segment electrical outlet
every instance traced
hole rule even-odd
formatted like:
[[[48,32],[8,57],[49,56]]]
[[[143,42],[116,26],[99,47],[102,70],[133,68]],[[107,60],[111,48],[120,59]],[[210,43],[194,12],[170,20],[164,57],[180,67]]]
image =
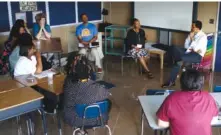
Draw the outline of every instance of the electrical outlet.
[[[211,24],[214,24],[214,19],[209,19],[209,23]]]

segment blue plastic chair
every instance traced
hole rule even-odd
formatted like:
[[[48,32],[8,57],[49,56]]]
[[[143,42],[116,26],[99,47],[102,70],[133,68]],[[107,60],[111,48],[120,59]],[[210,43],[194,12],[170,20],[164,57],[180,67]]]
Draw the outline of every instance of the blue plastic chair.
[[[150,90],[146,90],[146,95],[165,95],[163,94],[167,91],[166,90],[152,89],[148,89]],[[170,95],[173,91],[174,93],[174,90],[169,90]]]
[[[213,92],[221,92],[221,86],[214,86]]]
[[[82,130],[84,130],[85,126],[84,123],[86,118],[87,119],[96,118],[100,118],[100,123],[102,124],[98,124],[94,126],[94,125],[90,127],[88,125],[87,128],[93,128],[95,132],[96,127],[97,128],[101,128],[104,127],[108,129],[109,135],[112,135],[110,128],[106,123],[105,124],[102,116],[107,115],[108,115],[109,104],[107,100],[104,101],[98,102],[90,105],[82,104],[77,104],[75,107],[76,112],[79,118],[80,116],[83,119],[82,126],[81,128],[78,128],[74,130],[73,135],[75,135],[76,132]]]

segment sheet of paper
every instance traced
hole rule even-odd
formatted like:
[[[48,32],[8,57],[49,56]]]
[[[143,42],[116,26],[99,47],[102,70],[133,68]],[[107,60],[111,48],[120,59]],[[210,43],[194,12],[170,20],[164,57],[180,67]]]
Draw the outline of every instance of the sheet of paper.
[[[26,12],[20,12],[15,14],[15,18],[16,20],[21,19],[25,21],[26,23],[27,21],[26,16]]]
[[[78,47],[83,47],[85,46],[81,43],[79,43]]]
[[[46,70],[41,73],[39,74],[34,74],[35,77],[39,79],[41,79],[48,76],[49,73],[53,73],[53,75],[56,74],[54,71],[50,70]]]

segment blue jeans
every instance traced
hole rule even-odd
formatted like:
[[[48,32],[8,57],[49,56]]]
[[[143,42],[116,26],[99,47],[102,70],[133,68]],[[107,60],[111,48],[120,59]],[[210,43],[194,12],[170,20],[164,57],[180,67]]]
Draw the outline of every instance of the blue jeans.
[[[182,63],[186,63],[190,64],[195,63],[200,63],[202,58],[202,56],[195,52],[191,52],[187,54],[184,53],[181,58],[181,61],[178,61],[173,67],[171,72],[170,77],[168,82],[175,82],[176,79],[180,69],[182,65]]]

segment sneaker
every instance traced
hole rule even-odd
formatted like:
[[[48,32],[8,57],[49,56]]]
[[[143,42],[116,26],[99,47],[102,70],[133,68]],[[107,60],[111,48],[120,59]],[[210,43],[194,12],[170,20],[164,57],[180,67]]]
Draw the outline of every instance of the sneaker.
[[[102,73],[102,71],[103,73],[102,68],[98,68],[97,73]]]
[[[175,82],[168,82],[160,86],[163,88],[167,88],[170,87],[175,86]]]

